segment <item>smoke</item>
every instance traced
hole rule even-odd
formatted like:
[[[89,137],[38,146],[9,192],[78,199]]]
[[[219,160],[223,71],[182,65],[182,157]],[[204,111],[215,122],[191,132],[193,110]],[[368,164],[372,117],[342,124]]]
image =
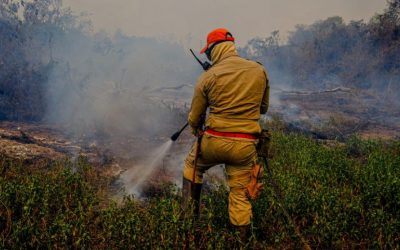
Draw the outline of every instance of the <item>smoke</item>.
[[[52,49],[53,61],[46,88],[46,97],[47,103],[46,120],[63,127],[70,135],[78,137],[94,138],[98,135],[120,138],[132,136],[151,137],[165,135],[177,124],[180,118],[174,107],[182,106],[191,93],[190,85],[195,81],[194,77],[197,67],[187,53],[178,45],[150,39],[131,37],[118,33],[111,37],[104,33],[99,33],[92,36],[79,32],[65,36],[54,36],[54,43]],[[172,94],[161,89],[176,86],[184,84],[190,86],[185,89],[177,89]]]
[[[394,2],[389,1],[383,13],[377,14],[368,22],[362,20],[345,22],[343,18],[336,16],[315,22],[309,25],[298,25],[293,32],[289,33],[287,40],[282,42],[278,31],[272,32],[270,36],[265,38],[254,38],[240,51],[243,56],[262,62],[268,70],[272,89],[272,110],[281,114],[286,121],[295,122],[306,119],[308,123],[319,125],[328,122],[333,117],[338,116],[354,121],[353,127],[359,127],[359,122],[366,123],[374,123],[390,129],[398,129],[399,123],[392,118],[398,116],[400,91],[392,86],[399,81],[400,64],[398,58],[399,46],[400,8]],[[329,91],[334,89],[346,89],[349,91]]]
[[[130,37],[118,32],[112,36],[105,33],[92,34],[83,32],[74,32],[69,34],[53,33],[53,39],[48,78],[44,87],[45,91],[46,105],[45,121],[62,128],[70,137],[98,147],[111,153],[112,157],[124,161],[123,167],[125,171],[121,179],[126,191],[140,197],[144,186],[153,175],[157,175],[173,142],[161,143],[186,122],[188,104],[193,91],[193,85],[201,68],[180,45],[148,38]],[[175,154],[174,162],[180,162],[173,169],[180,169],[178,175],[176,170],[168,181],[180,181],[183,158],[183,154]]]
[[[75,10],[88,12],[92,14],[91,18],[96,28],[103,28],[109,31],[118,29],[122,29],[128,33],[151,37],[164,37],[171,36],[175,39],[180,39],[197,49],[204,45],[204,39],[208,31],[218,27],[225,27],[229,28],[240,46],[245,45],[248,40],[254,37],[267,34],[271,31],[278,29],[284,32],[292,30],[295,25],[301,23],[309,23],[328,16],[337,15],[343,16],[347,20],[353,19],[358,20],[367,19],[376,12],[383,9],[386,1],[344,0],[329,1],[313,0],[294,1],[290,0],[265,0],[241,1],[221,0],[217,1],[205,0],[200,2],[180,0],[158,1],[124,0],[114,0],[112,5],[108,0],[87,1],[77,0],[65,0],[65,4],[70,6]],[[111,17],[108,13],[119,13]],[[230,14],[220,14],[226,12]]]

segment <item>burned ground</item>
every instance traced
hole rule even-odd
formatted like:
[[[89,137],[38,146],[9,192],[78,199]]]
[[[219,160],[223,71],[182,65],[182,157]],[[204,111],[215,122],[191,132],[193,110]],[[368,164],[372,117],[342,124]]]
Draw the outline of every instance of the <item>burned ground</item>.
[[[302,133],[318,139],[334,139],[343,141],[354,135],[358,135],[365,139],[398,139],[400,135],[400,110],[398,105],[394,105],[386,100],[384,96],[367,91],[344,88],[338,88],[336,89],[316,92],[294,91],[278,91],[274,93],[281,95],[278,105],[273,105],[271,109],[271,114],[282,118],[286,122],[283,125],[287,131]]]

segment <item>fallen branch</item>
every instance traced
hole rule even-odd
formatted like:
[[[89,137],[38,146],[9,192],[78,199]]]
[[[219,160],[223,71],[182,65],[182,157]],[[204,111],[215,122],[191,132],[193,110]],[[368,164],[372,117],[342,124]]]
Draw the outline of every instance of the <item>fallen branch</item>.
[[[289,91],[279,90],[282,94],[289,95],[311,95],[327,93],[341,92],[350,93],[352,92],[352,89],[343,87],[337,87],[337,88],[325,90],[319,91]]]
[[[152,90],[148,91],[148,93],[159,92],[166,90],[179,90],[185,87],[188,87],[192,89],[193,87],[193,85],[187,84],[181,84],[181,85],[170,87],[164,87],[156,88]]]

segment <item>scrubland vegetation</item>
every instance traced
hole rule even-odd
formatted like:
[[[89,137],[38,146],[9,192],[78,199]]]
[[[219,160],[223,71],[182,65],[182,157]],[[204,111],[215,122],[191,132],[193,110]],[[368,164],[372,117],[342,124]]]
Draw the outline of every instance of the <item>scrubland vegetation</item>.
[[[295,29],[288,34],[287,41],[281,41],[279,31],[273,31],[269,37],[252,39],[241,51],[246,56],[262,62],[270,72],[273,84],[292,85],[293,87],[317,90],[339,86],[360,89],[370,89],[382,93],[392,94],[396,97],[400,93],[396,87],[400,79],[400,62],[399,58],[400,50],[400,0],[389,0],[383,13],[377,13],[369,20],[354,20],[347,23],[341,17],[337,16],[318,21],[309,25],[297,25]]]
[[[227,211],[227,190],[222,186],[217,190],[209,191],[203,194],[201,217],[195,223],[181,212],[179,193],[176,187],[166,184],[164,190],[141,202],[127,196],[119,205],[110,199],[108,190],[111,180],[101,177],[96,170],[82,159],[74,163],[63,162],[26,168],[18,161],[2,158],[0,184],[0,248],[102,248],[161,249],[182,248],[223,249],[237,247],[238,237],[230,226]],[[363,141],[355,137],[346,143],[328,146],[303,136],[275,131],[273,137],[270,165],[273,179],[279,184],[284,199],[279,201],[270,185],[268,171],[264,177],[266,187],[260,198],[254,205],[254,218],[251,237],[247,247],[262,249],[266,248],[291,249],[299,248],[302,244],[281,208],[285,207],[303,236],[312,248],[325,249],[359,248],[364,249],[399,249],[400,240],[400,142]]]
[[[0,1],[0,120],[17,121],[41,121],[54,115],[61,123],[75,121],[77,126],[90,121],[99,126],[91,131],[121,129],[125,138],[126,126],[134,131],[160,125],[160,119],[143,119],[153,112],[130,112],[136,107],[131,101],[141,97],[144,92],[168,83],[186,84],[198,75],[195,62],[191,68],[180,47],[155,40],[124,36],[120,31],[112,36],[101,32],[94,33],[85,17],[81,17],[62,7],[60,0],[23,1]],[[141,201],[126,196],[122,202],[113,202],[113,180],[105,177],[85,160],[29,164],[0,155],[0,249],[58,249],[62,248],[97,249],[175,249],[179,248],[228,249],[237,247],[238,236],[229,224],[227,209],[227,190],[222,186],[216,190],[208,190],[203,194],[200,220],[194,222],[180,210],[179,188],[166,183],[164,189]],[[254,217],[248,249],[301,249],[301,242],[295,231],[296,226],[313,249],[400,249],[400,141],[364,141],[355,136],[342,142],[332,141],[328,144],[297,134],[286,134],[277,128],[273,133],[270,164],[272,177],[267,170],[264,177],[265,190],[254,206]],[[298,26],[289,36],[287,42],[280,42],[279,32],[274,32],[269,38],[254,38],[239,52],[245,56],[262,62],[270,72],[271,84],[275,88],[288,86],[315,90],[341,86],[375,91],[382,95],[382,102],[392,101],[398,105],[400,65],[400,1],[390,0],[385,10],[368,21],[353,21],[346,23],[339,17],[333,17],[308,25]],[[278,184],[284,200],[279,200],[269,182],[271,176]],[[142,125],[131,128],[132,122],[126,117],[143,121]],[[176,119],[165,113],[161,120],[166,124]],[[126,125],[116,129],[103,120]],[[286,217],[283,208],[287,210],[295,225]],[[145,55],[149,64],[142,65]],[[108,114],[122,114],[116,118]]]

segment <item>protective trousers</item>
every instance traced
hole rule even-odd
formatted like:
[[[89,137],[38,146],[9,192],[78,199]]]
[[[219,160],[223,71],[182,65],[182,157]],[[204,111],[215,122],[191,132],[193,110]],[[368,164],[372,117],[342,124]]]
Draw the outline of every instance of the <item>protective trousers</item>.
[[[211,135],[206,132],[203,136],[201,143],[201,152],[198,157],[195,175],[195,182],[200,184],[203,180],[203,174],[210,168],[216,165],[225,164],[225,168],[228,180],[227,181],[230,189],[229,198],[229,214],[231,225],[239,226],[249,225],[252,217],[252,208],[245,191],[246,187],[250,181],[251,175],[251,171],[256,161],[256,140],[250,139],[222,137]],[[185,179],[192,180],[193,176],[196,144],[194,144],[185,161],[184,171],[183,175]]]

